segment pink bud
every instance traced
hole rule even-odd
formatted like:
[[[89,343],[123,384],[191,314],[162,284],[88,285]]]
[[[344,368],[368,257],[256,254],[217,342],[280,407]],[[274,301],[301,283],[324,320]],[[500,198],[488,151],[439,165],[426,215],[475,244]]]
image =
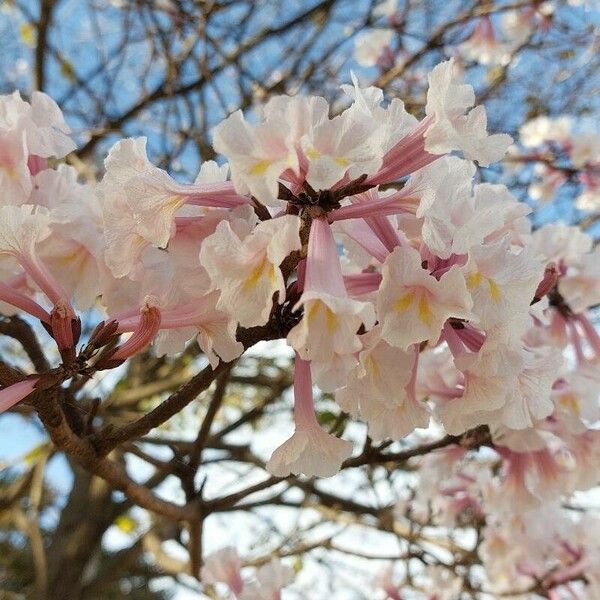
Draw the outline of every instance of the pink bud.
[[[550,263],[546,266],[543,278],[538,286],[533,299],[532,305],[540,300],[554,288],[558,279],[558,270],[555,263]]]
[[[141,317],[138,326],[131,336],[117,351],[111,358],[112,361],[119,361],[127,359],[147,347],[152,341],[156,335],[160,327],[161,321],[161,314],[158,308],[150,306],[145,306],[141,311]]]

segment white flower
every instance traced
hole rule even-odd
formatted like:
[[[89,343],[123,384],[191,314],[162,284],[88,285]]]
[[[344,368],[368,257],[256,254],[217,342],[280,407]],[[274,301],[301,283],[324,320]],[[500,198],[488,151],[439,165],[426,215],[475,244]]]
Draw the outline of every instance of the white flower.
[[[278,265],[293,251],[300,250],[301,246],[299,235],[300,219],[292,215],[286,215],[259,223],[243,240],[232,230],[230,223],[224,220],[217,227],[215,233],[205,239],[200,249],[200,261],[209,274],[214,289],[218,289],[221,294],[217,304],[218,308],[231,314],[244,328],[266,324],[272,308],[273,295],[277,294],[277,302],[281,304],[285,299],[285,282]]]
[[[277,205],[278,179],[286,169],[298,170],[298,159],[293,145],[288,124],[280,115],[272,115],[270,121],[252,125],[245,121],[241,111],[237,111],[213,129],[213,142],[215,150],[227,156],[236,190],[241,194],[250,193],[263,203]]]
[[[591,237],[583,232],[577,227],[573,226],[569,226],[563,223],[553,223],[542,226],[533,233],[531,247],[536,252],[547,262],[555,262],[564,261],[567,265],[576,264],[581,260],[582,255],[587,254],[591,250],[593,241]]]
[[[225,207],[236,207],[247,201],[236,195],[230,182],[225,182],[226,172],[211,163],[207,170],[202,170],[196,183],[186,185],[177,183],[164,171],[151,164],[146,155],[146,138],[124,139],[114,145],[105,161],[106,173],[99,188],[103,200],[106,246],[106,263],[116,277],[123,277],[134,273],[141,254],[147,246],[166,247],[175,230],[175,213],[187,203],[200,206]],[[207,182],[210,174],[212,180]]]
[[[484,329],[497,326],[528,313],[530,304],[544,273],[544,263],[534,259],[529,251],[511,252],[509,240],[505,239],[490,245],[477,246],[471,249],[469,261],[464,268],[467,285],[473,299],[473,311],[479,318],[478,325]]]
[[[308,171],[305,179],[316,191],[329,189],[347,173],[351,179],[364,174],[374,173],[380,168],[383,158],[383,150],[382,145],[384,138],[383,128],[370,113],[363,111],[355,102],[351,107],[332,119],[328,119],[316,125],[302,139],[302,148],[308,160]]]
[[[459,267],[453,267],[438,280],[422,267],[419,252],[409,247],[397,247],[390,255],[384,264],[382,270],[383,278],[377,301],[377,311],[378,317],[383,326],[381,336],[388,343],[406,350],[410,345],[428,340],[437,342],[444,322],[450,317],[469,319],[471,315],[472,301],[466,287],[464,278]]]
[[[342,462],[349,457],[352,451],[352,443],[329,434],[322,429],[317,421],[314,409],[311,372],[310,363],[301,359],[297,354],[295,362],[294,383],[294,408],[295,430],[292,436],[274,451],[266,466],[267,470],[274,475],[280,477],[285,477],[291,474],[311,476],[328,477],[335,475],[340,470]]]
[[[46,158],[52,156],[61,158],[75,149],[75,145],[69,136],[70,128],[66,123],[59,107],[51,98],[42,92],[34,91],[31,97],[31,104],[21,99],[19,92],[15,92],[10,95],[0,96],[0,130],[20,130],[27,154],[35,155]]]
[[[559,279],[558,286],[559,291],[570,307],[576,313],[580,313],[584,311],[589,307],[594,305],[600,302],[600,249],[595,249],[594,251],[581,257],[579,268],[574,271],[569,272],[564,276]]]
[[[520,143],[527,147],[535,147],[549,141],[565,142],[570,139],[571,131],[571,121],[569,117],[565,116],[553,118],[543,115],[530,120],[519,129]]]
[[[290,474],[298,475],[303,474],[310,477],[330,477],[339,472],[342,462],[349,457],[352,451],[352,443],[341,439],[327,433],[318,426],[311,428],[297,428],[293,435],[278,448],[273,453],[266,466],[267,470],[272,474],[279,477],[285,477]]]
[[[585,132],[580,134],[573,136],[570,151],[571,162],[575,168],[580,169],[589,164],[597,163],[600,159],[600,135],[594,132]]]
[[[468,61],[474,61],[484,65],[507,65],[510,61],[511,56],[509,47],[505,44],[498,41],[490,17],[487,15],[479,19],[471,36],[464,42],[457,47],[458,54]]]
[[[600,189],[586,189],[576,198],[575,203],[576,207],[580,210],[594,212],[600,210]]]
[[[487,118],[484,106],[478,106],[467,112],[475,103],[475,96],[472,86],[455,82],[454,61],[451,60],[437,65],[429,75],[429,89],[427,94],[426,115],[433,120],[425,134],[425,150],[434,154],[444,154],[456,150],[462,151],[466,158],[477,161],[481,166],[486,166],[501,159],[512,141],[511,137],[505,134],[487,135]]]
[[[28,259],[34,257],[36,246],[51,234],[50,225],[51,221],[49,212],[46,208],[30,205],[10,206],[0,206],[0,256],[5,255]]]
[[[380,336],[381,326],[377,326],[362,337],[363,349],[359,355],[359,364],[352,372],[345,387],[336,391],[336,401],[346,412],[362,418],[369,424],[369,436],[376,440],[388,438],[397,439],[404,437],[419,427],[427,427],[430,415],[425,404],[417,401],[413,389],[409,387],[416,364],[417,356],[415,352],[406,352],[383,341]]]
[[[243,584],[240,573],[241,565],[241,560],[235,548],[231,547],[225,547],[205,557],[203,566],[201,572],[201,578],[202,582],[207,584],[226,583],[237,596],[243,590]]]
[[[391,44],[394,36],[394,30],[390,29],[373,29],[363,33],[356,38],[355,44],[354,57],[361,66],[368,67],[376,65],[385,48]]]
[[[256,582],[253,582],[246,586],[241,595],[239,600],[279,600],[281,590],[294,581],[295,575],[294,571],[291,567],[284,565],[278,560],[273,558],[270,562],[260,567],[256,573]]]

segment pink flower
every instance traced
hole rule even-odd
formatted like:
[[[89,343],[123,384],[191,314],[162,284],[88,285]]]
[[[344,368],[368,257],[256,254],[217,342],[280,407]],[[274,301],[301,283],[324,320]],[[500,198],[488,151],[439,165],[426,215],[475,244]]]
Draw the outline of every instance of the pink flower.
[[[275,293],[279,305],[285,300],[285,282],[279,266],[291,252],[300,250],[301,246],[299,235],[300,219],[292,215],[285,215],[266,221],[260,222],[245,236],[240,237],[226,220],[220,222],[214,234],[205,239],[200,249],[200,261],[209,274],[213,287],[221,292],[217,305],[220,310],[230,313],[244,328],[266,324],[271,310],[271,301]]]
[[[382,338],[390,344],[405,350],[413,344],[428,340],[435,343],[439,338],[444,322],[450,317],[469,319],[472,315],[472,300],[467,290],[464,278],[459,267],[455,266],[451,268],[438,280],[423,268],[421,257],[418,251],[409,247],[398,247],[388,258],[382,267],[383,281],[378,296],[377,313],[382,326]]]
[[[369,330],[373,325],[375,320],[374,308],[371,303],[352,299],[347,294],[331,228],[325,219],[319,218],[312,221],[309,242],[304,290],[297,306],[305,309],[301,322],[291,330],[287,338],[288,342],[299,354],[303,360],[311,361],[316,382],[323,389],[327,391],[343,385],[349,372],[357,362],[354,353],[362,348],[357,332],[362,324]]]
[[[416,398],[415,389],[418,358],[418,349],[414,348],[407,352],[392,346],[381,339],[381,326],[377,325],[373,330],[360,337],[364,347],[359,356],[359,364],[351,373],[346,386],[336,391],[336,401],[346,412],[362,418],[369,424],[369,436],[376,440],[388,438],[399,439],[409,434],[417,427],[428,427],[430,415],[427,406]]]
[[[481,166],[486,166],[501,159],[512,141],[511,137],[505,134],[488,135],[485,109],[481,105],[474,108],[475,96],[471,86],[456,82],[454,75],[454,61],[450,60],[436,66],[429,75],[429,90],[427,96],[426,115],[434,120],[427,129],[425,135],[425,150],[435,154],[444,154],[454,150],[461,150],[466,158],[477,161]]]
[[[466,41],[459,45],[457,49],[460,55],[467,61],[474,61],[484,65],[506,65],[510,61],[511,55],[509,48],[506,44],[499,42],[496,36],[492,22],[488,14],[479,19],[472,34]]]
[[[302,474],[307,476],[330,477],[336,474],[340,469],[343,460],[349,457],[352,451],[352,442],[340,439],[325,432],[319,424],[316,418],[314,408],[310,364],[296,355],[294,382],[294,410],[295,430],[293,435],[278,448],[274,452],[267,464],[267,470],[275,476],[284,477],[292,473],[297,475]]]
[[[244,585],[240,572],[241,566],[241,560],[235,548],[231,547],[225,547],[205,557],[204,564],[201,571],[201,581],[207,584],[224,583],[229,586],[232,592],[237,596],[242,592]]]
[[[240,600],[281,600],[281,592],[283,588],[293,582],[295,575],[294,571],[291,567],[284,565],[277,559],[273,558],[272,560],[258,569],[256,573],[256,581],[249,584],[245,587],[240,597]]]

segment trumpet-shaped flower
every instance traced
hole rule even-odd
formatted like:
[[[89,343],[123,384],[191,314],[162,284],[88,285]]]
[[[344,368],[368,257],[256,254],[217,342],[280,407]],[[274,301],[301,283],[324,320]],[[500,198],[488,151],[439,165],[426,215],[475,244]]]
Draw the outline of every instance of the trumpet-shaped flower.
[[[554,408],[551,393],[552,384],[561,376],[562,356],[548,348],[531,350],[508,345],[492,338],[486,341],[478,353],[455,356],[455,365],[465,376],[463,396],[440,403],[438,413],[448,433],[458,434],[473,426],[483,423],[501,425],[514,429],[524,429],[551,414]]]
[[[267,464],[267,470],[275,476],[284,477],[292,473],[310,476],[329,477],[335,475],[340,469],[342,463],[352,452],[352,443],[329,434],[322,429],[316,418],[314,410],[311,371],[311,364],[297,356],[295,363],[294,386],[294,408],[295,430],[293,435],[278,448],[274,452]]]
[[[314,126],[302,139],[302,148],[308,160],[308,170],[305,180],[316,190],[326,190],[342,179],[347,172],[351,180],[363,174],[376,172],[381,166],[383,159],[383,130],[379,123],[369,114],[365,112],[355,103],[341,114],[330,120],[328,119]]]
[[[369,330],[376,320],[372,303],[355,300],[348,297],[332,232],[330,226],[324,218],[313,220],[310,233],[304,290],[297,307],[303,306],[304,312],[302,319],[289,333],[287,339],[289,344],[299,353],[302,358],[313,362],[315,380],[322,389],[328,391],[344,385],[348,373],[356,363],[354,353],[361,349],[361,343],[356,331],[363,325]]]
[[[238,595],[242,592],[244,585],[240,572],[241,568],[241,560],[235,548],[231,547],[225,547],[205,557],[203,566],[201,572],[201,579],[205,584],[225,583],[231,590],[234,594]]]
[[[563,363],[562,355],[551,348],[547,347],[534,350],[523,349],[521,353],[522,364],[515,381],[511,386],[504,407],[497,413],[491,415],[491,422],[497,419],[504,425],[512,429],[524,429],[545,418],[553,412],[554,406],[551,395],[552,387],[560,376]]]
[[[18,130],[22,133],[22,137],[28,154],[46,158],[51,156],[62,158],[77,147],[69,136],[70,128],[66,123],[59,107],[49,96],[41,92],[35,91],[31,96],[31,103],[25,102],[20,96],[19,91],[9,95],[0,96],[0,130]]]
[[[62,164],[58,169],[45,169],[34,176],[35,188],[31,196],[31,201],[50,210],[52,234],[38,246],[38,253],[59,282],[73,297],[77,307],[85,311],[94,303],[99,293],[100,272],[102,268],[103,234],[102,212],[92,187],[78,183],[76,169]]]
[[[494,327],[527,313],[536,291],[538,285],[542,280],[544,273],[544,266],[539,260],[535,260],[527,250],[523,250],[518,253],[511,252],[509,240],[505,239],[493,244],[473,247],[471,251],[469,261],[464,269],[468,288],[473,298],[473,312],[479,317],[479,325],[483,328]]]
[[[244,328],[266,324],[272,308],[272,297],[277,293],[277,301],[281,304],[285,299],[285,282],[279,266],[291,252],[300,250],[301,244],[299,235],[300,219],[292,215],[286,215],[259,223],[250,233],[241,239],[232,228],[229,222],[221,221],[212,235],[205,239],[200,249],[200,261],[210,276],[213,288],[219,290],[221,294],[217,305],[219,309],[231,313]]]
[[[479,185],[472,189],[472,179],[476,169],[473,163],[451,156],[441,158],[413,175],[406,186],[406,191],[421,198],[416,214],[423,219],[422,238],[432,252],[439,257],[445,259],[453,255],[466,254],[470,248],[482,243],[485,238],[504,225],[503,212],[497,205],[506,199],[498,197],[504,186]],[[502,208],[506,209],[506,203]]]
[[[579,268],[578,268],[559,279],[558,286],[559,291],[570,307],[576,313],[581,313],[589,307],[594,305],[600,302],[600,253],[597,249],[592,252],[581,257]]]
[[[459,434],[481,422],[481,414],[502,408],[515,381],[515,373],[518,373],[522,365],[520,351],[491,338],[485,342],[478,353],[464,353],[454,357],[455,366],[464,374],[464,389],[462,396],[449,398],[437,404],[435,413],[442,422],[447,432],[453,434]]]
[[[207,171],[217,177],[216,181],[208,182],[205,177],[200,177],[197,183],[184,185],[176,182],[165,172],[151,164],[146,155],[146,138],[121,140],[112,148],[105,162],[106,173],[99,189],[103,199],[106,245],[106,263],[116,277],[126,276],[132,272],[144,248],[148,246],[165,247],[175,230],[175,213],[186,204],[202,206],[231,208],[245,203],[249,200],[236,195],[231,183],[226,181],[223,171],[210,164],[206,167]]]
[[[281,600],[281,590],[294,581],[295,575],[294,570],[290,567],[281,563],[280,561],[274,558],[268,563],[260,567],[256,573],[256,581],[249,584],[245,587],[240,597],[240,600]]]
[[[412,351],[406,352],[390,345],[380,338],[381,325],[360,337],[364,347],[359,356],[359,364],[351,373],[346,386],[336,391],[336,401],[346,412],[362,418],[369,424],[369,436],[376,440],[386,438],[399,439],[411,433],[415,428],[428,426],[430,415],[425,404],[417,401],[415,394],[415,380],[417,365],[418,352]]]
[[[37,252],[37,246],[51,234],[50,224],[51,220],[48,211],[44,208],[31,205],[11,206],[0,206],[0,257],[14,257],[28,275],[54,305],[60,309],[69,320],[75,316],[70,304],[69,295],[59,283],[40,258]],[[10,303],[9,299],[5,297],[4,300]],[[26,310],[25,306],[19,306]]]
[[[252,125],[245,121],[241,111],[237,111],[213,129],[213,145],[217,151],[226,155],[229,161],[235,189],[241,194],[250,193],[262,202],[270,205],[277,204],[278,188],[278,179],[287,169],[298,170],[298,159],[294,146],[294,140],[290,139],[290,129],[285,120],[273,116],[268,122]]]
[[[145,254],[143,278],[139,281],[112,278],[106,273],[102,284],[103,300],[111,317],[119,321],[119,332],[135,331],[140,325],[140,309],[149,304],[160,309],[160,321],[155,341],[156,351],[160,354],[181,352],[188,341],[196,337],[200,347],[205,353],[214,368],[221,360],[228,362],[239,356],[243,350],[243,345],[236,340],[236,322],[230,314],[217,309],[218,291],[210,292],[207,278],[195,277],[195,284],[188,280],[189,287],[194,289],[194,295],[185,292],[175,262],[165,253],[152,248]]]
[[[463,274],[458,266],[451,267],[439,280],[434,277],[422,266],[419,252],[411,247],[398,247],[388,258],[382,268],[383,281],[378,295],[377,314],[382,326],[381,336],[389,344],[406,350],[413,344],[425,341],[437,342],[444,323],[450,317],[471,319],[472,300],[467,290]]]

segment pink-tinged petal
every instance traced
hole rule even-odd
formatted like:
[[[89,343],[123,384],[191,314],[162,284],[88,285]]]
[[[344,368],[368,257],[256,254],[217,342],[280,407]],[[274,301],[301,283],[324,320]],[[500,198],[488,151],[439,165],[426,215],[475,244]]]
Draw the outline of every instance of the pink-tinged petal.
[[[45,208],[31,205],[10,206],[0,206],[0,256],[12,256],[18,261],[26,272],[53,304],[64,303],[69,309],[74,318],[75,314],[70,305],[70,297],[38,255],[37,248],[38,244],[48,238],[51,233],[50,225],[51,221],[49,212]]]
[[[389,252],[391,252],[397,247],[402,245],[403,241],[399,231],[391,223],[387,216],[381,215],[376,215],[365,218],[365,221],[381,241]]]
[[[433,154],[445,154],[455,150],[461,150],[467,159],[478,161],[481,166],[486,166],[501,159],[512,142],[512,138],[505,134],[488,135],[486,111],[482,105],[468,110],[475,104],[475,95],[472,87],[456,81],[454,73],[454,63],[452,59],[436,66],[429,75],[429,87],[427,98],[426,113],[428,117],[434,117],[433,122],[426,132],[425,150]]]
[[[72,316],[76,315],[70,303],[70,296],[39,257],[35,255],[33,256],[23,256],[19,258],[20,264],[31,278],[54,305],[61,303],[68,307]]]
[[[32,176],[34,176],[40,172],[48,168],[48,159],[32,154],[30,154],[28,158],[28,167]]]
[[[235,548],[231,547],[225,547],[205,557],[204,562],[201,572],[201,578],[202,582],[207,584],[224,583],[229,586],[232,592],[237,596],[242,592],[244,585],[241,575],[241,560]]]
[[[0,391],[0,413],[3,413],[32,393],[39,378],[32,378],[16,383],[1,390]]]
[[[296,353],[294,376],[294,415],[296,427],[303,428],[312,428],[319,427],[315,414],[314,408],[311,369],[310,362],[304,360]]]
[[[364,218],[369,216],[382,215],[388,215],[404,213],[414,214],[419,203],[419,199],[412,197],[402,191],[386,196],[381,196],[377,195],[369,196],[367,200],[348,205],[331,212],[328,217],[329,222],[334,222],[349,219]]]
[[[341,221],[336,224],[336,231],[345,234],[352,240],[361,246],[365,251],[379,262],[383,264],[390,253],[381,241],[363,219],[353,220]]]
[[[279,266],[291,252],[301,249],[301,243],[299,235],[300,223],[299,217],[292,215],[285,215],[267,221],[263,221],[254,227],[242,240],[227,221],[222,221],[217,227],[214,233],[205,239],[200,250],[200,262],[209,274],[213,289],[220,290],[218,305],[219,309],[230,314],[244,327],[260,326],[267,322],[273,306],[273,297],[276,293],[276,301],[281,304],[285,299],[285,282]]]
[[[340,439],[325,432],[318,423],[314,410],[311,371],[311,364],[296,355],[296,362],[294,378],[294,403],[295,433],[274,452],[266,466],[267,470],[275,476],[284,477],[290,474],[303,474],[307,476],[329,477],[334,475],[340,470],[343,460],[349,457],[352,451],[352,442]]]
[[[404,136],[385,154],[382,165],[378,172],[368,178],[365,183],[376,185],[393,182],[436,160],[440,157],[425,151],[425,142],[424,135],[434,119],[427,117],[415,126],[408,134]]]
[[[381,273],[371,272],[362,273],[344,276],[344,280],[347,291],[352,296],[354,296],[371,293],[377,291],[382,281]]]
[[[324,217],[312,221],[309,238],[305,284],[303,289],[308,292],[317,292],[329,294],[333,296],[346,297],[346,293],[336,245],[330,225]]]

